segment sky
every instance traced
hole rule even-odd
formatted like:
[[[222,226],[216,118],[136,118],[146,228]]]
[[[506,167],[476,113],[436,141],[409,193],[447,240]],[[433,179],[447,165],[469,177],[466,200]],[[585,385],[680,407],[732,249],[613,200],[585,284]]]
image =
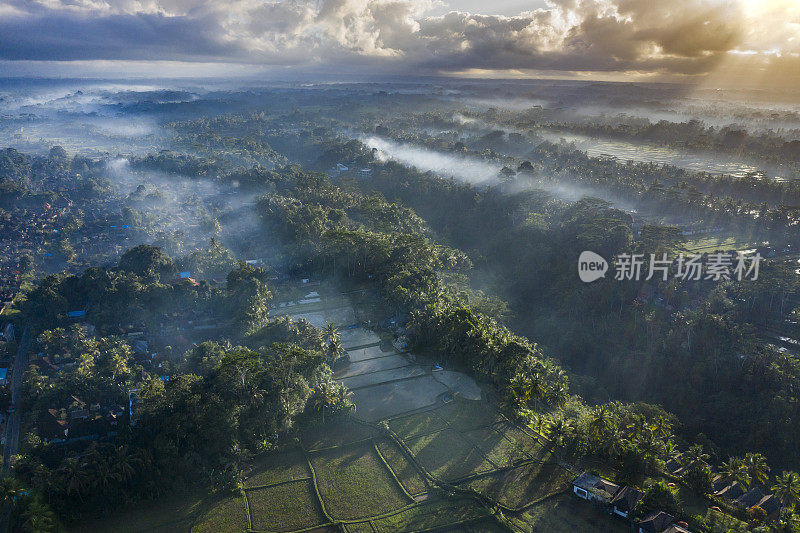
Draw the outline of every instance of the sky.
[[[417,0],[40,0],[0,0],[0,76],[193,76],[284,75],[349,79],[385,75],[419,75],[485,77],[525,77],[548,76],[588,79],[675,81],[733,86],[796,87],[800,80],[800,0]]]

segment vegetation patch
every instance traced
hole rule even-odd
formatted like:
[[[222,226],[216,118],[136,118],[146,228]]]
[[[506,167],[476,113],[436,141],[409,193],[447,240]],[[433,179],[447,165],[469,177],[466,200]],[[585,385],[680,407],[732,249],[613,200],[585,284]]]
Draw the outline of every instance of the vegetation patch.
[[[572,477],[571,473],[556,464],[550,464],[530,463],[504,471],[480,477],[464,483],[463,487],[473,489],[506,506],[515,509],[549,496],[566,490]]]
[[[444,429],[447,423],[433,411],[424,412],[395,418],[388,421],[389,428],[402,438],[408,438],[416,436],[428,434]]]
[[[191,529],[192,533],[214,533],[224,531],[244,531],[249,528],[249,524],[244,499],[240,494],[222,501],[213,507],[202,516],[198,520]],[[178,524],[174,524],[172,531],[181,529]],[[127,531],[132,531],[130,523],[123,529]],[[171,529],[165,527],[163,531],[168,531]],[[159,529],[145,529],[151,531],[155,531]]]
[[[186,493],[178,493],[169,498],[151,502],[144,502],[100,519],[77,523],[69,530],[77,532],[89,531],[115,533],[122,531],[140,532],[161,531],[165,532],[178,530],[188,531],[201,514],[204,520],[213,510],[204,514],[204,511],[216,503],[215,499],[209,497],[205,491]],[[201,529],[197,531],[209,531],[206,529]]]
[[[528,455],[508,439],[504,437],[502,433],[492,428],[483,428],[466,432],[465,436],[472,442],[497,466],[510,466],[524,460],[528,459]]]
[[[745,249],[758,246],[758,243],[731,236],[712,236],[689,240],[684,243],[683,247],[687,252],[700,254],[705,253],[709,253],[717,251],[723,251]]]
[[[569,533],[589,531],[596,533],[630,533],[630,527],[621,520],[613,519],[593,506],[566,493],[565,495],[546,500],[521,514],[513,520],[526,531],[545,531],[549,533]]]
[[[251,488],[283,482],[310,478],[310,473],[305,456],[299,449],[290,451],[266,455],[258,459],[247,473],[245,487]]]
[[[730,531],[747,531],[749,528],[748,524],[728,514],[712,509],[708,509],[705,517],[704,524],[709,527],[709,531],[712,533],[726,533]]]
[[[435,477],[444,481],[454,481],[478,473],[489,472],[495,468],[482,454],[475,446],[468,442],[455,431],[447,429],[434,434],[408,439],[406,443],[419,463]]]
[[[331,517],[338,520],[354,520],[389,512],[410,504],[409,500],[378,455],[372,443],[312,454],[311,460],[316,474],[317,485],[326,510]]]
[[[373,428],[355,421],[348,417],[338,417],[325,424],[317,423],[301,431],[301,441],[306,449],[310,450],[314,450],[340,446],[375,437],[379,433]]]
[[[474,501],[465,499],[457,500],[438,500],[425,502],[387,517],[371,521],[375,533],[393,533],[399,531],[423,531],[454,526],[463,523],[476,521],[489,516],[489,511],[478,505]]]
[[[247,501],[252,522],[252,529],[259,531],[272,531],[283,532],[323,525],[327,522],[315,494],[312,481],[304,480],[263,488],[246,490]]]
[[[496,427],[497,431],[501,432],[505,437],[513,442],[518,448],[522,450],[532,459],[542,461],[547,460],[551,454],[551,450],[545,446],[529,433],[509,423],[504,423]]]
[[[500,413],[486,402],[482,401],[457,399],[435,411],[448,423],[451,428],[463,431],[486,427],[504,420]]]
[[[490,518],[486,518],[464,525],[463,530],[467,533],[508,533],[508,528],[500,524],[494,517]]]
[[[381,439],[376,444],[381,454],[391,468],[398,479],[408,493],[414,495],[422,493],[428,490],[428,486],[422,474],[415,465],[413,465],[402,451],[394,442],[385,439]]]
[[[370,521],[361,522],[346,524],[343,527],[345,533],[375,533],[371,525]]]

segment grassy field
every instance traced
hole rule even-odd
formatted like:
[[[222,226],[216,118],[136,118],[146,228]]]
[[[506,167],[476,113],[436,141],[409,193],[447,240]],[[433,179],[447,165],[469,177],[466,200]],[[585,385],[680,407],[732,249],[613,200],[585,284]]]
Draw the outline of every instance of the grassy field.
[[[376,444],[380,452],[388,464],[392,469],[395,475],[408,493],[414,495],[422,493],[428,490],[428,486],[422,474],[407,458],[395,443],[386,439],[378,441]]]
[[[466,482],[461,486],[471,488],[512,509],[520,508],[529,503],[564,491],[569,488],[569,482],[574,476],[566,470],[555,464],[530,463],[504,471],[488,475]]]
[[[419,463],[435,477],[445,481],[454,481],[478,473],[486,472],[496,469],[494,465],[487,461],[478,449],[464,439],[454,430],[447,429],[434,434],[410,439],[405,441]]]
[[[551,451],[549,446],[545,446],[529,433],[509,423],[504,423],[499,425],[495,428],[507,438],[513,442],[528,455],[531,459],[541,461],[549,460],[551,455]]]
[[[482,428],[465,432],[464,435],[467,439],[475,444],[489,459],[493,463],[498,466],[511,466],[528,459],[528,455],[500,432],[492,428]]]
[[[246,473],[245,487],[250,488],[282,482],[310,478],[311,474],[304,454],[298,449],[293,451],[271,454],[258,459]]]
[[[326,425],[318,424],[308,428],[301,432],[301,440],[306,450],[313,450],[345,445],[378,436],[377,430],[363,424],[343,418],[342,418]]]
[[[534,532],[559,533],[590,532],[595,533],[629,533],[632,529],[624,522],[599,511],[593,506],[568,494],[564,494],[544,501],[527,510],[513,520],[526,531]]]
[[[378,455],[371,442],[313,454],[311,459],[316,475],[318,488],[326,509],[330,516],[338,520],[352,520],[377,515],[398,509],[411,503]]]
[[[738,250],[754,248],[758,246],[758,243],[732,236],[711,236],[709,237],[702,237],[689,240],[685,242],[683,247],[687,252],[699,254],[719,251]]]
[[[249,526],[245,504],[241,495],[238,495],[224,500],[220,502],[198,519],[196,524],[191,529],[191,533],[214,533],[222,531],[245,531]],[[131,531],[127,527],[121,530]],[[181,529],[175,529],[171,531],[177,531]]]
[[[446,422],[432,411],[419,413],[388,420],[389,427],[399,436],[404,439],[416,436],[428,434],[444,429],[446,426]]]
[[[253,529],[261,531],[289,531],[321,525],[328,522],[321,510],[311,481],[305,480],[256,489],[248,489],[246,493]]]
[[[401,531],[423,531],[438,528],[444,528],[467,521],[475,521],[488,516],[489,511],[477,505],[472,500],[437,500],[429,502],[423,502],[411,508],[388,517],[371,521],[375,533],[393,533]],[[448,532],[454,529],[447,529]]]
[[[455,399],[450,403],[441,407],[435,411],[437,415],[447,422],[450,428],[462,431],[480,428],[504,421],[504,419],[497,410],[490,406],[487,402],[459,399]]]
[[[344,533],[375,533],[369,521],[365,522],[362,522],[347,524],[343,527]]]
[[[189,492],[180,494],[155,502],[144,502],[132,508],[119,511],[108,517],[77,524],[72,530],[76,532],[85,531],[91,531],[115,533],[120,531],[137,532],[160,532],[189,531],[197,518],[217,503],[216,499],[209,498],[205,492]],[[197,531],[207,531],[201,529]]]
[[[244,496],[238,493],[222,497],[201,493],[179,495],[156,504],[144,504],[129,512],[120,512],[105,520],[84,524],[75,531],[191,531],[199,533],[259,531],[286,532],[313,527],[315,533],[333,530],[352,533],[425,530],[432,527],[446,530],[494,532],[498,526],[487,509],[472,499],[443,499],[427,482],[422,471],[400,446],[376,429],[343,417],[304,429],[299,437],[307,453],[297,448],[258,457],[245,471]],[[497,469],[533,457],[547,459],[550,453],[534,438],[508,422],[485,403],[458,399],[434,410],[391,419],[388,425],[399,435],[421,466],[442,481],[455,482],[471,477],[460,486],[478,491],[514,509],[563,489],[570,476],[554,465],[528,464],[501,471]],[[525,513],[520,519],[532,522],[535,532],[540,524],[568,523],[575,517],[559,517],[560,506],[542,513],[535,511],[546,501]],[[329,521],[361,521],[333,528]],[[309,468],[307,455],[314,469]]]

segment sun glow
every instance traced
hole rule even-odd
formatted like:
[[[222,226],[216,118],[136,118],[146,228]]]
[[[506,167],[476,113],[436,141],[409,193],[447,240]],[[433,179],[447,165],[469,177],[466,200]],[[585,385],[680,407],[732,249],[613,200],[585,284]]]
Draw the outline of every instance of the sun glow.
[[[795,0],[739,0],[733,4],[729,4],[732,14],[738,9],[739,25],[741,29],[739,39],[711,73],[705,76],[700,87],[744,87],[783,91],[793,98],[798,97],[796,88],[800,80],[800,10],[800,4]]]

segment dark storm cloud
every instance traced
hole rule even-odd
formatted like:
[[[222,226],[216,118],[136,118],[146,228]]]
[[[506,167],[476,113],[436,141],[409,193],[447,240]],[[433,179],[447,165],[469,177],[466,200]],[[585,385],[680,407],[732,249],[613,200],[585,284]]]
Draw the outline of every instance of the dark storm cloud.
[[[213,61],[302,66],[339,65],[347,69],[408,70],[433,73],[485,69],[489,70],[536,69],[555,71],[633,71],[695,74],[710,71],[738,41],[741,24],[736,4],[726,0],[553,0],[548,7],[511,17],[452,12],[438,17],[424,16],[433,3],[426,0],[286,0],[279,2],[236,0],[224,3],[201,0],[72,0],[68,3],[50,0],[47,4],[14,0],[0,1],[0,60],[144,60]]]
[[[214,21],[192,18],[187,16],[167,17],[160,14],[124,14],[105,16],[96,16],[51,11],[42,14],[31,16],[0,17],[0,59],[19,60],[72,60],[105,59],[118,60],[141,59],[151,60],[164,59],[196,59],[225,57],[236,53],[236,47],[219,41],[220,29]]]

